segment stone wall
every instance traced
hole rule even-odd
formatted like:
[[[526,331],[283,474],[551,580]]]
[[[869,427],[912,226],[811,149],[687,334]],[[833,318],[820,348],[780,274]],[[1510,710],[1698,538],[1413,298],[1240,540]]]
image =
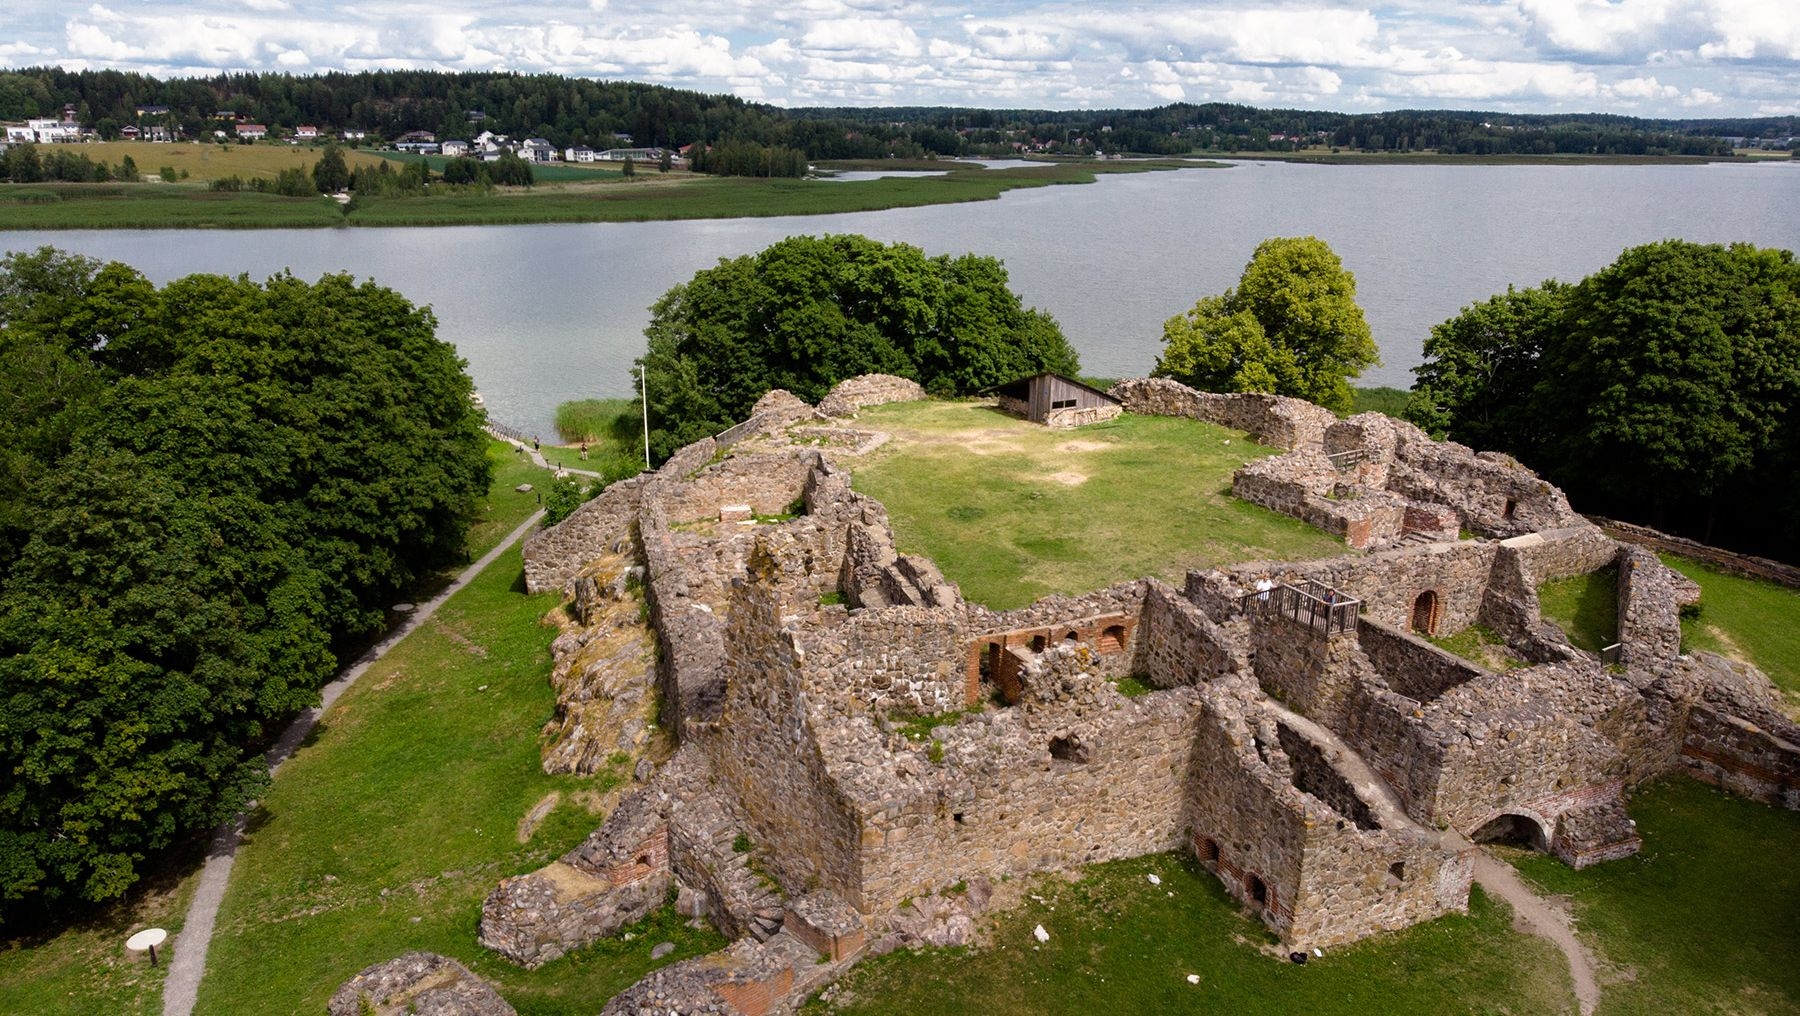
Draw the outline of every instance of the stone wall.
[[[640,510],[642,495],[651,478],[643,476],[615,482],[554,527],[537,531],[527,536],[522,551],[527,592],[535,594],[561,588],[594,558],[618,549],[620,543],[630,538],[634,521]]]
[[[726,692],[713,765],[740,802],[761,856],[783,887],[824,886],[862,910],[863,881],[856,852],[863,836],[857,816],[828,772],[802,672],[804,652],[784,616],[777,588],[788,550],[771,533],[750,553],[745,581],[739,587],[730,612],[729,639],[732,650],[724,664]]]
[[[1419,720],[1420,703],[1374,682],[1359,682],[1354,691],[1344,724],[1337,731],[1393,790],[1402,807],[1416,822],[1433,824],[1437,790],[1449,739]]]
[[[1620,661],[1630,667],[1654,669],[1671,665],[1680,652],[1680,606],[1699,600],[1699,589],[1692,581],[1662,564],[1655,554],[1641,547],[1626,544],[1620,551],[1618,582],[1619,608],[1618,638],[1621,645]]]
[[[1135,669],[1151,687],[1166,688],[1212,681],[1244,668],[1247,662],[1241,649],[1234,648],[1232,639],[1217,624],[1190,601],[1160,581],[1151,581],[1147,586],[1138,633]]]
[[[1367,617],[1358,628],[1359,645],[1376,671],[1392,690],[1419,703],[1430,703],[1448,691],[1482,675],[1482,669],[1429,643]]]
[[[1690,775],[1748,797],[1790,809],[1800,810],[1800,727],[1782,711],[1782,695],[1767,678],[1753,668],[1710,653],[1697,653],[1686,663],[1692,679],[1700,691],[1686,720],[1680,747],[1680,763]]]
[[[887,766],[869,769],[858,780],[866,820],[862,854],[866,909],[885,909],[974,877],[1002,878],[1173,849],[1181,842],[1181,818],[1196,702],[1190,688],[1174,689],[1127,700],[1091,671],[1083,673],[1079,649],[1054,647],[1048,667],[1026,677],[1027,689],[1021,706],[974,715],[936,731],[938,747],[905,745]]]
[[[1355,638],[1347,635],[1331,637],[1275,611],[1256,615],[1252,625],[1254,674],[1263,691],[1309,718],[1329,726],[1341,725],[1347,713],[1350,697],[1360,674],[1367,670]]]
[[[672,524],[719,520],[721,507],[732,505],[749,505],[756,514],[771,516],[787,513],[801,498],[816,452],[797,454],[768,454],[732,455],[691,478],[671,482],[658,491]]]
[[[1046,414],[1044,425],[1053,428],[1074,428],[1117,418],[1123,413],[1123,409],[1115,405],[1077,408],[1053,409]]]
[[[1646,527],[1590,515],[1590,520],[1615,539],[1640,545],[1661,553],[1670,553],[1702,561],[1717,569],[1741,576],[1768,581],[1800,590],[1800,566],[1730,551]]]
[[[1437,544],[1380,552],[1364,558],[1339,559],[1290,567],[1293,574],[1331,585],[1363,602],[1363,615],[1399,629],[1410,630],[1415,605],[1422,594],[1430,591],[1437,601],[1437,635],[1450,635],[1480,620],[1483,596],[1499,547],[1488,542],[1461,542],[1453,544]]]
[[[1205,393],[1165,378],[1123,379],[1106,393],[1119,402],[1127,412],[1148,415],[1187,417],[1246,432],[1265,445],[1288,449],[1321,444],[1325,430],[1337,420],[1331,412],[1306,401],[1283,396],[1246,393]]]
[[[863,407],[895,402],[924,400],[927,396],[923,388],[915,381],[891,375],[869,374],[845,380],[834,387],[818,405],[819,412],[828,417],[852,417]]]

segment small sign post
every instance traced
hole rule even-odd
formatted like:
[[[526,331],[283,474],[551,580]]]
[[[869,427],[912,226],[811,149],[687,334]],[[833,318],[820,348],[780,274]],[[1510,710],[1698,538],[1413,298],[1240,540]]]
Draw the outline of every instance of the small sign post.
[[[126,942],[127,949],[136,952],[148,951],[151,963],[153,967],[157,966],[156,947],[164,942],[168,936],[166,930],[159,928],[149,928],[133,934]]]

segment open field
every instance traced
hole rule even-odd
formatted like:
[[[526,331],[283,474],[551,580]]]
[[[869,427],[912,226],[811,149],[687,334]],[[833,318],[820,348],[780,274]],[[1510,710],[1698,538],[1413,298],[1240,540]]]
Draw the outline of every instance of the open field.
[[[235,175],[247,179],[256,176],[272,178],[285,168],[310,169],[323,153],[324,145],[315,146],[262,142],[247,145],[185,142],[165,143],[114,141],[87,143],[65,149],[114,166],[129,155],[145,177],[155,177],[164,166],[188,173],[187,182],[192,184]],[[381,161],[377,153],[342,148],[348,165],[353,169],[360,165],[375,165]]]
[[[1081,593],[1126,579],[1154,575],[1179,583],[1187,570],[1252,559],[1308,559],[1345,554],[1342,543],[1295,520],[1238,500],[1229,493],[1233,470],[1254,459],[1277,453],[1238,433],[1190,420],[1132,415],[1074,430],[1052,430],[1012,417],[985,403],[927,401],[870,408],[860,415],[858,426],[892,432],[895,439],[863,460],[848,459],[855,487],[887,504],[901,552],[929,555],[969,599],[1000,610],[1024,605],[1051,593]]]
[[[0,184],[0,229],[209,228],[297,228],[338,226],[344,222],[338,203],[326,196],[295,198],[246,191],[237,193],[211,192],[195,184]]]
[[[1800,711],[1800,626],[1800,591],[1763,581],[1726,574],[1693,560],[1664,554],[1664,562],[1700,584],[1702,591],[1699,617],[1683,617],[1682,626],[1684,644],[1753,663],[1784,691],[1791,712]]]
[[[1800,923],[1800,814],[1735,798],[1683,777],[1670,777],[1638,791],[1629,806],[1645,845],[1637,856],[1576,871],[1542,855],[1515,856],[1515,863],[1541,890],[1570,900],[1579,936],[1599,960],[1603,996],[1598,1016],[1662,1016],[1679,1013],[1760,1016],[1800,1012],[1800,947],[1793,936]]]
[[[1187,854],[1165,854],[1089,867],[1076,885],[1051,877],[1033,885],[1024,907],[995,917],[991,948],[898,952],[866,961],[804,1011],[814,1016],[829,1014],[932,1016],[978,1012],[995,1016],[1055,1016],[1100,1013],[1180,1013],[1281,1014],[1468,1013],[1558,1014],[1574,1012],[1573,987],[1560,955],[1544,940],[1511,931],[1508,908],[1474,890],[1469,917],[1455,915],[1339,950],[1299,967],[1260,950],[1272,938]],[[1031,930],[1041,923],[1051,937],[1040,946]]]

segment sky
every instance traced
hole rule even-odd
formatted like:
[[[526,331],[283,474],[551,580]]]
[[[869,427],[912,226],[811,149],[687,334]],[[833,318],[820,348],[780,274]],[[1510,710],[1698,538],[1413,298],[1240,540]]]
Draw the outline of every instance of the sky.
[[[951,4],[877,0],[371,0],[360,3],[288,0],[6,0],[0,4],[0,66],[48,65],[136,70],[164,77],[232,71],[314,72],[395,68],[537,72],[655,83],[788,106],[952,105],[997,108],[1131,108],[1213,101],[1358,112],[1408,108],[1455,108],[1529,112],[1605,112],[1670,117],[1800,115],[1800,0],[1411,0],[1363,5],[1301,0],[1247,4],[1209,0],[1068,3],[1009,0]]]

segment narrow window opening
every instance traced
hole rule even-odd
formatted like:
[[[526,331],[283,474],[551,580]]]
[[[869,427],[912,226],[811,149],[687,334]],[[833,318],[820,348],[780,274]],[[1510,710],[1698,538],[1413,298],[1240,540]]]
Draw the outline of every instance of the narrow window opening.
[[[1390,865],[1388,871],[1390,877],[1397,882],[1401,882],[1405,880],[1405,863],[1402,861],[1397,861]]]
[[[1250,875],[1248,884],[1251,901],[1259,907],[1267,905],[1268,888],[1262,879],[1256,875]]]
[[[1202,839],[1200,846],[1200,858],[1203,862],[1216,863],[1221,857],[1220,848],[1216,841],[1208,837]]]

